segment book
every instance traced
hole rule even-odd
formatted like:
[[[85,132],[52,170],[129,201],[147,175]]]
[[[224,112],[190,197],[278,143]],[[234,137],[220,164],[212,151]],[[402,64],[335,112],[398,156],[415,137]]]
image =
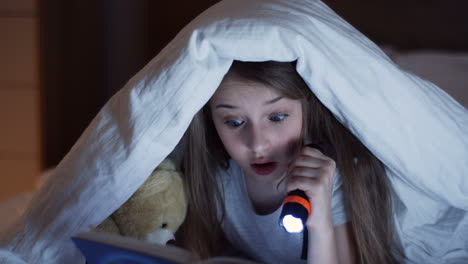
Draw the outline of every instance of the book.
[[[183,248],[172,245],[153,244],[144,241],[129,237],[122,236],[105,232],[98,232],[93,231],[89,232],[84,232],[72,237],[72,241],[85,257],[88,264],[196,264],[258,264],[258,263],[240,258],[227,256],[225,257],[215,257],[208,259],[202,260],[195,254]]]

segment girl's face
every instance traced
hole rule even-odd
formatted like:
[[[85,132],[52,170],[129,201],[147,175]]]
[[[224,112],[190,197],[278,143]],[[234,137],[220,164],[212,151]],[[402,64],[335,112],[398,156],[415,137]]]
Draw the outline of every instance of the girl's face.
[[[226,150],[233,160],[237,162],[244,171],[250,183],[273,186],[279,182],[286,173],[288,164],[292,161],[302,143],[302,124],[303,120],[302,105],[300,101],[285,98],[269,87],[258,83],[245,81],[235,77],[231,77],[224,80],[208,104],[211,109],[213,121],[218,134]]]

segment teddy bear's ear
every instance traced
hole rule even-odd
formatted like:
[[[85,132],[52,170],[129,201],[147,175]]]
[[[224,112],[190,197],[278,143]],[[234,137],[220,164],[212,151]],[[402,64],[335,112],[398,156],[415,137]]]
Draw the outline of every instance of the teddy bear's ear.
[[[134,195],[143,196],[147,197],[166,190],[171,183],[176,180],[181,180],[180,173],[176,169],[175,163],[169,159],[165,159],[152,173],[144,183],[137,191]]]
[[[167,158],[161,162],[155,170],[161,170],[176,171],[176,166],[173,160]]]

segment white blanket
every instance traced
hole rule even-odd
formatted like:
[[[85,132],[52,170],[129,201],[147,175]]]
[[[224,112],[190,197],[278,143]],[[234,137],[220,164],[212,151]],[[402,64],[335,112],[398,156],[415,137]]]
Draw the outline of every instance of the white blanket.
[[[280,61],[297,61],[297,70],[320,100],[386,165],[401,202],[398,209],[397,225],[407,256],[417,263],[462,263],[468,261],[468,176],[468,111],[436,86],[400,70],[370,41],[319,1],[281,0],[225,0],[210,8],[184,28],[169,45],[135,76],[107,103],[34,198],[27,212],[9,233],[0,236],[0,263],[84,263],[70,240],[71,235],[88,229],[88,225],[96,225],[117,208],[132,194],[151,172],[176,146],[194,115],[209,99],[234,60],[255,61],[273,60]]]

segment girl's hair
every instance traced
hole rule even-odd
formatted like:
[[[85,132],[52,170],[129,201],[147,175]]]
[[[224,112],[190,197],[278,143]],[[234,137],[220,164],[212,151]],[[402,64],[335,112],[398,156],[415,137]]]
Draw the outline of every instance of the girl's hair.
[[[304,116],[304,136],[316,142],[325,142],[331,147],[337,166],[342,176],[346,210],[353,230],[353,238],[356,244],[358,263],[399,263],[403,255],[394,231],[392,196],[392,188],[386,175],[384,165],[352,134],[348,131],[318,99],[295,70],[295,62],[243,62],[235,61],[225,78],[235,77],[269,86],[282,96],[302,101]],[[220,222],[224,215],[222,191],[216,177],[216,171],[228,168],[229,156],[219,138],[212,122],[208,103],[195,116],[185,135],[187,142],[184,156],[183,167],[185,178],[185,185],[189,201],[189,208],[186,220],[178,233],[178,238],[181,245],[191,249],[203,258],[218,254],[221,249],[223,238]]]

